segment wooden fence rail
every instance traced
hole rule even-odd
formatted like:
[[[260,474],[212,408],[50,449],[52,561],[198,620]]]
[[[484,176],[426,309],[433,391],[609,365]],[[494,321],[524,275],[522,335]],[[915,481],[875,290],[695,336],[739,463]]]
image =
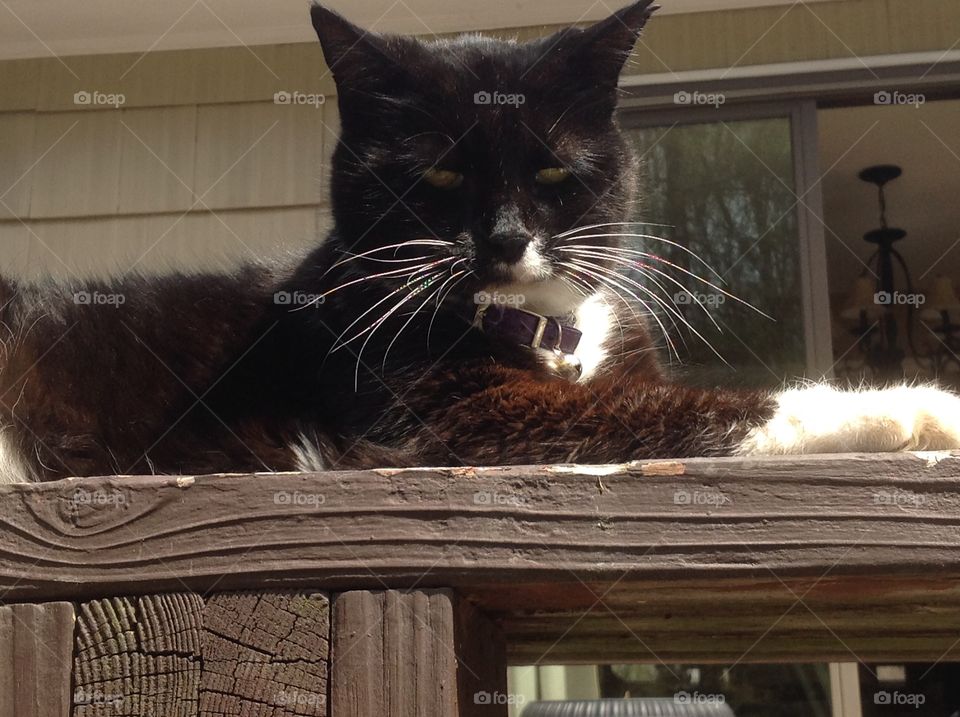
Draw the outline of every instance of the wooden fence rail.
[[[182,477],[107,477],[0,488],[0,717],[40,715],[271,715],[392,716],[505,715],[506,663],[706,661],[946,660],[960,658],[960,453],[662,461],[602,466],[419,469]]]

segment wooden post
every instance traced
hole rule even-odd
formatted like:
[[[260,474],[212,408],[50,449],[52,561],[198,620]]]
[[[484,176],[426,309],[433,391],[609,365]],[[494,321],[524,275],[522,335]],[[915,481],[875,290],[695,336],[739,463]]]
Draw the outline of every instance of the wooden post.
[[[331,717],[367,717],[379,715],[394,717],[504,717],[507,713],[506,665],[504,641],[500,629],[468,603],[449,590],[418,590],[409,592],[391,591],[354,591],[335,595],[332,606],[331,645]]]

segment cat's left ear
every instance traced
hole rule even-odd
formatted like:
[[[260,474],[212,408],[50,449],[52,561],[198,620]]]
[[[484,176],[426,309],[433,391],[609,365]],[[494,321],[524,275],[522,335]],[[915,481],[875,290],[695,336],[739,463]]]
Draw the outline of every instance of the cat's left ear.
[[[615,88],[621,71],[630,55],[643,28],[651,16],[660,7],[653,4],[654,0],[638,0],[607,18],[578,32],[575,36],[563,39],[570,60],[597,85],[611,89]]]

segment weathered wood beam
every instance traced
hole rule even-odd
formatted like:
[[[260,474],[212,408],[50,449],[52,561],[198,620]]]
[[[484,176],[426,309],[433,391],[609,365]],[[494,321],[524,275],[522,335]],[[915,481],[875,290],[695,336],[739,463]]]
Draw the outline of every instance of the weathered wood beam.
[[[0,588],[11,600],[69,599],[172,590],[311,588],[325,590],[453,588],[504,627],[513,662],[594,660],[601,639],[608,659],[685,659],[698,651],[703,659],[746,655],[747,660],[844,658],[938,660],[955,642],[960,594],[960,456],[938,453],[663,461],[607,466],[422,469],[240,476],[96,478],[0,488]]]

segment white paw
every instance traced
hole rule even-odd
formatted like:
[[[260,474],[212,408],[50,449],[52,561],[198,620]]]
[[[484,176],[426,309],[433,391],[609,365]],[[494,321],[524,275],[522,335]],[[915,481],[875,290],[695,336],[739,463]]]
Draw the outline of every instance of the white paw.
[[[823,384],[788,390],[778,395],[775,413],[765,424],[751,430],[736,451],[739,455],[833,453],[848,452],[883,452],[913,450],[940,450],[960,448],[960,397],[937,388],[902,386],[886,389],[844,391]]]

